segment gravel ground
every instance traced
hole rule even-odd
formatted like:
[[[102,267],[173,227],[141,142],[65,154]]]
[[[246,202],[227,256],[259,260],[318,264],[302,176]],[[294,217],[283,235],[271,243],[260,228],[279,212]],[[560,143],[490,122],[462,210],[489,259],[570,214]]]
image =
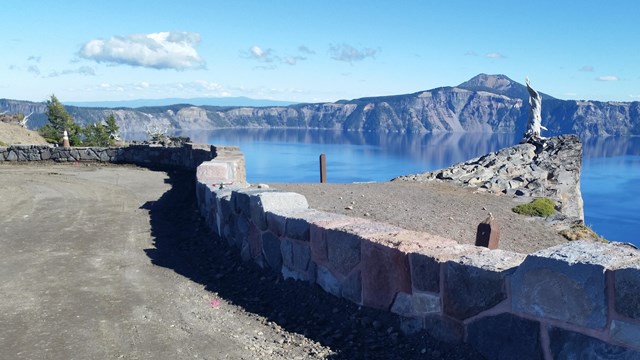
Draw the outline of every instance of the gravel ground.
[[[300,193],[306,197],[311,208],[363,218],[395,225],[408,230],[423,231],[458,241],[460,243],[474,244],[478,224],[487,218],[490,211],[500,227],[499,249],[524,253],[529,253],[568,241],[543,221],[513,213],[511,209],[522,201],[506,196],[475,192],[471,189],[440,182],[383,182],[381,183],[358,183],[352,184],[286,183],[268,184],[272,188]]]

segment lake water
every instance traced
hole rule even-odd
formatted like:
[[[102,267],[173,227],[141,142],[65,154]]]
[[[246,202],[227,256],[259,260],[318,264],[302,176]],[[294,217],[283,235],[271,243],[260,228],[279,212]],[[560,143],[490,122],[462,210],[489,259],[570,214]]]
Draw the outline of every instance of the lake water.
[[[193,131],[183,132],[178,135],[188,136],[196,143],[220,144],[240,146],[246,161],[247,179],[250,183],[267,182],[319,182],[319,154],[324,153],[327,159],[327,177],[329,182],[342,183],[376,181],[387,181],[397,176],[440,169],[517,143],[519,138],[512,134],[451,133],[418,135],[406,134],[349,132],[321,130],[273,129],[223,129],[211,131]],[[640,137],[604,137],[583,139],[583,163],[581,179],[581,187],[585,210],[585,223],[607,239],[633,243],[640,246],[640,240],[637,235],[640,226]]]

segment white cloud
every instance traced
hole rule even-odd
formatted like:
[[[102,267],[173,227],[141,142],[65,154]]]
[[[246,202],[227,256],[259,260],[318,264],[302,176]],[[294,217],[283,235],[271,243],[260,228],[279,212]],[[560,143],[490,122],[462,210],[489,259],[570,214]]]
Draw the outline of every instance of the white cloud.
[[[41,59],[41,56],[29,56],[27,59],[27,61],[33,61],[37,63],[39,63]]]
[[[96,75],[95,71],[92,67],[86,66],[82,66],[75,69],[67,69],[63,70],[60,72],[56,71],[52,71],[48,76],[49,77],[57,77],[63,75],[67,75],[76,74],[86,76],[94,76]]]
[[[115,36],[107,40],[99,39],[90,40],[82,46],[79,52],[80,57],[102,63],[117,65],[121,64],[159,69],[171,69],[180,70],[204,68],[205,64],[195,48],[200,43],[200,34],[192,32],[161,32],[148,34],[135,34],[124,36]]]
[[[261,47],[254,45],[249,49],[249,53],[250,57],[260,61],[269,63],[274,61],[274,58],[272,56],[272,49],[262,49]]]
[[[586,72],[594,72],[594,67],[590,65],[583,65],[579,70],[579,71]]]
[[[277,68],[277,63],[291,65],[296,65],[298,61],[302,61],[308,59],[304,56],[296,55],[291,55],[282,57],[275,55],[274,50],[270,48],[264,49],[260,46],[254,45],[246,52],[242,53],[243,57],[259,61],[260,62],[268,64],[254,67],[257,69],[266,70],[272,70]],[[302,52],[310,52],[308,48],[302,46],[297,49]],[[307,49],[304,51],[301,48]]]
[[[606,76],[601,76],[596,78],[597,81],[607,81],[605,82],[613,81],[617,81],[620,79],[616,76],[610,75]]]
[[[358,49],[348,44],[344,43],[337,45],[331,45],[329,51],[332,59],[339,61],[343,61],[351,63],[355,61],[361,61],[367,58],[374,58],[378,51],[378,50],[371,48],[366,48]]]
[[[301,53],[310,55],[315,54],[315,51],[311,50],[311,49],[304,45],[300,45],[299,47],[298,45],[298,51]]]
[[[507,57],[499,52],[492,52],[490,53],[485,54],[485,57],[492,59],[504,59]]]
[[[39,68],[37,67],[39,66],[31,65],[27,67],[27,72],[32,73],[37,76],[41,75],[39,74],[41,73]]]

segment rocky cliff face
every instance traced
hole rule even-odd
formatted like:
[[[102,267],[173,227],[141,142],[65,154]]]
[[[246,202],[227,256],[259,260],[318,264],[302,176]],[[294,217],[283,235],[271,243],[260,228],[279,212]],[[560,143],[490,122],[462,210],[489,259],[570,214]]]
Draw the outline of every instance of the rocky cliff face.
[[[522,133],[527,120],[528,95],[525,87],[503,75],[490,75],[482,74],[456,87],[445,87],[404,95],[358,99],[333,103],[306,104],[272,107],[224,107],[177,105],[153,107],[108,109],[66,106],[69,113],[81,124],[91,123],[102,120],[111,113],[115,115],[123,133],[134,132],[143,132],[150,126],[159,126],[171,129],[213,129],[223,127],[286,127],[410,133],[439,132],[471,132]],[[563,101],[543,94],[543,125],[549,129],[545,136],[573,133],[580,135],[640,135],[640,102],[622,103],[587,101]],[[0,111],[28,113],[35,109],[31,128],[42,125],[47,119],[42,115],[46,109],[45,104],[10,100],[0,100]]]
[[[447,181],[463,186],[476,188],[480,191],[498,194],[504,194],[517,197],[547,197],[553,199],[559,212],[569,218],[584,220],[583,207],[583,202],[580,190],[580,180],[582,153],[582,145],[576,135],[567,135],[547,139],[540,146],[527,143],[517,145],[475,158],[463,163],[456,164],[448,168],[428,173],[398,177],[393,181]]]

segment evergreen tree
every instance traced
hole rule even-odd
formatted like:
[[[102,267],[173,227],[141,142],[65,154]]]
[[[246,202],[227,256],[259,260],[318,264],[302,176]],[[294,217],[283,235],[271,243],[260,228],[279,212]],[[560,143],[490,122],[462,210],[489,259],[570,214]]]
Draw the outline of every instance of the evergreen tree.
[[[92,146],[107,147],[115,144],[115,141],[118,136],[119,129],[114,115],[111,114],[101,122],[86,125],[82,130],[83,140],[82,142],[84,146]]]
[[[114,145],[116,140],[120,140],[119,137],[119,127],[116,122],[115,116],[111,113],[105,120],[106,128],[107,132],[108,132],[110,140],[109,144]]]
[[[75,122],[73,118],[65,109],[62,103],[57,98],[55,95],[51,95],[50,100],[47,100],[47,113],[48,123],[43,126],[39,131],[42,136],[50,143],[61,143],[63,138],[63,133],[66,129],[68,133],[70,144],[72,146],[80,145],[81,141],[80,137],[81,129]]]

